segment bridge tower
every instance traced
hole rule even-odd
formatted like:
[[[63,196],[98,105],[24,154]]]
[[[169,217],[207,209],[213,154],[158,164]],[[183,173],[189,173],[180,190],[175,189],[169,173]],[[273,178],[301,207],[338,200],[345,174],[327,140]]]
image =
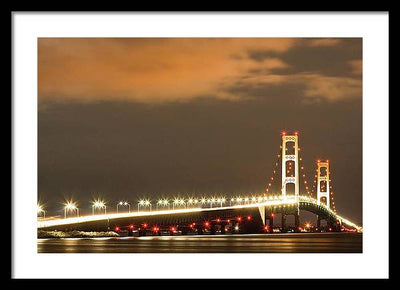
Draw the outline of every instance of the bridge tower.
[[[299,200],[299,156],[298,137],[298,133],[296,132],[292,135],[287,135],[286,132],[282,132],[282,171],[282,197],[287,197],[287,184],[294,184],[294,196],[297,201]],[[297,209],[285,212],[282,212],[281,221],[281,226],[283,231],[287,230],[286,229],[286,215],[293,215],[295,218],[295,227],[297,232],[300,224],[299,220],[299,204],[297,204]],[[293,146],[291,152],[287,151],[288,148],[287,143],[293,143]],[[293,163],[289,167],[289,169],[295,169],[293,170],[289,170],[289,176],[288,173],[288,163],[289,161]]]
[[[330,175],[329,164],[329,160],[324,161],[318,160],[317,163],[317,204],[320,205],[322,200],[320,199],[325,198],[326,202],[326,206],[330,209]],[[324,168],[324,173],[323,171]]]
[[[299,196],[299,179],[298,144],[298,133],[296,132],[292,135],[287,135],[286,132],[282,132],[282,155],[281,153],[282,159],[282,196],[286,198],[286,190],[287,184],[294,184],[295,186],[294,195],[297,200]],[[294,172],[291,176],[287,176],[287,164],[288,160],[294,162]],[[287,147],[287,143],[294,143],[294,152],[291,154],[287,154],[286,151]]]

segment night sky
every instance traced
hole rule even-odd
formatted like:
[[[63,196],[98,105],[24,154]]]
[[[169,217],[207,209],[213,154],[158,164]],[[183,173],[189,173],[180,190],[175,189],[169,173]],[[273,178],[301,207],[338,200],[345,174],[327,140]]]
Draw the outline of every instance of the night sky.
[[[146,197],[156,200],[160,197],[219,195],[231,196],[264,192],[279,152],[281,130],[299,131],[300,152],[309,183],[313,183],[316,159],[329,159],[336,207],[339,214],[359,224],[362,222],[362,38],[323,39],[285,38],[114,38],[39,38],[38,43],[39,109],[38,164],[39,198],[46,208],[46,216],[63,214],[62,203],[71,198],[77,201],[82,214],[90,213],[93,198],[104,197],[111,212],[119,200],[129,200],[134,206],[139,198]]]

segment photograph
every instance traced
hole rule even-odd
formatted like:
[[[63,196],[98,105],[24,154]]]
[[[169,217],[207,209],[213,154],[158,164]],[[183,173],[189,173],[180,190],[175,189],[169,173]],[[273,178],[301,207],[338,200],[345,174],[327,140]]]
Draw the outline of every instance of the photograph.
[[[42,35],[37,38],[37,159],[37,254],[56,253],[68,254],[73,253],[141,253],[196,254],[219,253],[239,254],[346,253],[363,254],[363,125],[363,37],[336,37],[319,35],[315,37],[49,37]]]

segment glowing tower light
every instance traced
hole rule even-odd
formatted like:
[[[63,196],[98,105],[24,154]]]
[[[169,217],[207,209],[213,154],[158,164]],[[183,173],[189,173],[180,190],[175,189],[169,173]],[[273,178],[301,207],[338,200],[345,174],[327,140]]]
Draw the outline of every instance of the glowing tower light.
[[[322,160],[317,160],[317,204],[320,205],[322,200],[320,199],[325,198],[326,202],[326,206],[329,210],[330,208],[330,176],[329,161],[327,160],[324,162],[320,161]],[[322,169],[324,168],[325,170],[325,174],[322,174]]]
[[[282,172],[282,196],[286,198],[286,188],[287,184],[295,184],[295,197],[297,201],[299,194],[299,168],[298,145],[298,137],[299,137],[297,132],[293,135],[288,135],[283,130],[282,134]],[[287,162],[294,162],[294,175],[288,177]],[[287,143],[294,143],[294,154],[287,154]]]

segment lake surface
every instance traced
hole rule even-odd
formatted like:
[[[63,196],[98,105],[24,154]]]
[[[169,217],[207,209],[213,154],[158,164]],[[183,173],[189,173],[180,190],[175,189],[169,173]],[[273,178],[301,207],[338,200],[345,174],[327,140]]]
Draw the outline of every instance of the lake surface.
[[[262,234],[240,235],[224,235],[182,236],[160,236],[92,238],[38,239],[38,252],[41,253],[362,253],[362,233],[287,233],[285,234]]]

